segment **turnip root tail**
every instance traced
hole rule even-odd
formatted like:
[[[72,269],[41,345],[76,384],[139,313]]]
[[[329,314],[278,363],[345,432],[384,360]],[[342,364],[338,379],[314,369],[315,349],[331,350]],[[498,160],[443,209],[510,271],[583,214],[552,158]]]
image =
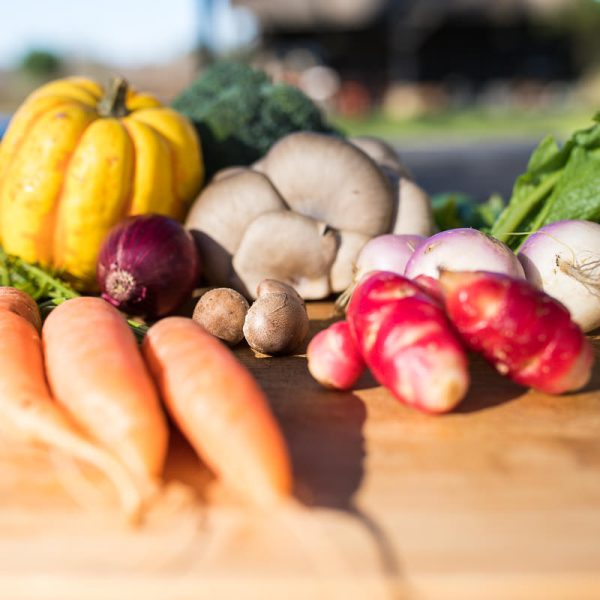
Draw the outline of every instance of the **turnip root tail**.
[[[446,271],[441,274],[440,280],[444,291],[448,315],[462,337],[473,350],[480,352],[501,373],[506,375],[518,383],[551,394],[559,394],[580,389],[590,380],[594,351],[579,326],[572,321],[568,310],[560,303],[524,280],[516,279],[498,273],[480,272],[454,272]]]

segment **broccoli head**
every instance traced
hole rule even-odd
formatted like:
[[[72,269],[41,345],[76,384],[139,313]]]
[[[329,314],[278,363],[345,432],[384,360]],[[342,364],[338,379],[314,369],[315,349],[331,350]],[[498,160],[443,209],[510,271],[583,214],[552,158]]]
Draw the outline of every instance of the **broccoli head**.
[[[209,177],[219,169],[233,165],[248,165],[262,157],[278,139],[294,131],[305,130],[328,133],[338,133],[326,121],[318,107],[300,90],[288,84],[273,84],[265,73],[241,63],[221,62],[210,67],[172,102],[172,106],[191,120],[198,131],[202,144],[206,172]]]

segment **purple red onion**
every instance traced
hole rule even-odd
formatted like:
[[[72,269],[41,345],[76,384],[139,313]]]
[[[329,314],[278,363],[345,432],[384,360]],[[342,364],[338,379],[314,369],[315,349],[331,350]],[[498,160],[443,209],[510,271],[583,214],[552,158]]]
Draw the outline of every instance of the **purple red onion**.
[[[200,260],[192,237],[180,223],[168,217],[153,214],[129,217],[111,230],[102,245],[97,266],[97,277],[103,298],[126,313],[153,318],[163,316],[177,309],[192,292],[200,274]]]

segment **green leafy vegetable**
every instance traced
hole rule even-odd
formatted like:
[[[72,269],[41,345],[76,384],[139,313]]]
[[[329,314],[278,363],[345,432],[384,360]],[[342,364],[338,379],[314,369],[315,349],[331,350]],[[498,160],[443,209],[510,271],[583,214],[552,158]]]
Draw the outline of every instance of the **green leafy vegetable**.
[[[595,221],[600,221],[600,113],[594,117],[595,124],[587,129],[575,132],[572,137],[560,148],[554,138],[549,136],[542,140],[530,157],[527,171],[517,178],[509,204],[496,221],[491,230],[491,234],[515,249],[523,243],[527,236],[547,224],[561,220],[581,219]]]
[[[43,319],[58,305],[68,299],[80,296],[74,289],[55,272],[37,265],[28,263],[20,258],[9,255],[0,247],[0,286],[12,286],[25,292],[38,302],[41,314]],[[148,325],[132,319],[128,319],[128,324],[140,343],[148,330]]]
[[[327,124],[319,108],[300,90],[288,84],[273,84],[266,73],[242,63],[230,62],[218,62],[211,66],[173,101],[172,106],[185,115],[194,123],[201,140],[206,170],[209,177],[219,169],[232,165],[247,165],[257,160],[267,152],[273,143],[286,134],[301,130],[333,133],[334,129]]]
[[[468,227],[484,230],[489,230],[504,207],[502,199],[499,195],[492,195],[487,202],[482,203],[463,193],[444,193],[432,196],[432,205],[435,222],[440,230]]]
[[[53,300],[59,301],[75,297],[79,295],[67,282],[60,278],[60,274],[37,265],[28,263],[20,258],[9,255],[0,247],[0,285],[15,287],[27,293],[36,301]]]

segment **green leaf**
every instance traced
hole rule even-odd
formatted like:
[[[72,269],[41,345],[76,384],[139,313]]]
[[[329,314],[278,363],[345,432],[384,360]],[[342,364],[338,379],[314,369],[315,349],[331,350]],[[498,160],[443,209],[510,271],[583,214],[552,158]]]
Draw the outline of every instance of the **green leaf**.
[[[595,178],[600,147],[600,123],[596,117],[596,123],[587,129],[575,132],[561,149],[551,136],[545,137],[531,155],[526,172],[517,178],[510,201],[489,232],[494,236],[515,249],[524,242],[527,236],[545,224],[561,219],[582,219],[599,220],[597,204],[600,200]]]
[[[595,221],[600,220],[600,156],[577,146],[573,151],[561,178],[557,184],[552,195],[549,199],[533,224],[533,228],[536,230],[545,225],[559,220],[576,219]]]

